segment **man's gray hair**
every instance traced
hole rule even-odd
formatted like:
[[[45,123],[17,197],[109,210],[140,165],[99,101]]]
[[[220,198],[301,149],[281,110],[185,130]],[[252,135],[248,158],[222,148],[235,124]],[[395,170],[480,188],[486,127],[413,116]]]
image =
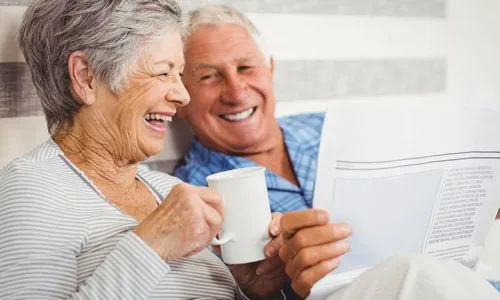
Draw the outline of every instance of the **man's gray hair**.
[[[108,84],[112,92],[118,93],[143,50],[154,40],[170,32],[183,33],[184,20],[181,8],[175,0],[33,0],[24,15],[19,34],[19,43],[27,63],[31,71],[32,78],[43,107],[49,132],[53,134],[72,122],[75,115],[83,105],[74,99],[68,68],[68,59],[72,52],[81,51],[85,54],[98,79]]]
[[[247,30],[253,38],[261,51],[267,63],[269,63],[271,56],[263,39],[258,29],[247,16],[232,7],[224,5],[210,5],[193,10],[188,13],[188,21],[187,36],[188,36],[195,32],[199,26],[210,25],[239,24]]]

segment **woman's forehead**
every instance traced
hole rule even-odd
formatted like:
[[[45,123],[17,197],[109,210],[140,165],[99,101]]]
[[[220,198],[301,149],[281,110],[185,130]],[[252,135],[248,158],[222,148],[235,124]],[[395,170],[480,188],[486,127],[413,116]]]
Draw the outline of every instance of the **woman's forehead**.
[[[169,33],[156,38],[144,49],[142,57],[150,64],[167,64],[172,63],[176,65],[184,62],[183,48],[182,41],[181,37],[179,33]]]

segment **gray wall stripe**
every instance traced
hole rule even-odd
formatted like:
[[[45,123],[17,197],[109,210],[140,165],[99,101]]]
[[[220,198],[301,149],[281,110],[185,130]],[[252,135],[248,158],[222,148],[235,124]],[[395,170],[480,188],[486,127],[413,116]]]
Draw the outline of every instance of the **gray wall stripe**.
[[[190,10],[197,7],[212,4],[225,4],[233,6],[245,12],[272,13],[313,13],[343,15],[360,15],[383,16],[425,17],[445,18],[446,14],[446,0],[340,0],[311,0],[307,1],[299,0],[277,0],[255,1],[229,0],[178,0],[185,10]],[[31,0],[0,0],[0,5],[28,5]]]
[[[446,14],[446,7],[445,0],[311,0],[307,1],[301,0],[267,0],[263,1],[221,0],[181,0],[180,3],[187,11],[197,7],[212,4],[225,4],[236,7],[245,12],[270,13],[313,13],[324,14],[347,15],[394,16],[417,17],[427,17],[444,18]]]
[[[414,60],[408,59],[367,61],[369,60],[349,61],[277,61],[275,69],[275,90],[279,101],[293,101],[309,99],[330,99],[352,97],[377,96],[405,94],[420,94],[444,91],[446,87],[446,64],[444,58]]]
[[[291,101],[315,99],[327,99],[406,94],[419,94],[439,92],[446,90],[446,64],[444,58],[416,60],[407,59],[395,60],[379,60],[375,61],[367,60],[335,61],[276,61],[275,88],[278,101]],[[0,117],[11,117],[41,115],[42,111],[29,75],[29,71],[24,63],[0,63]]]
[[[21,62],[5,62],[0,64],[0,117],[10,117],[29,116],[42,115],[43,113],[33,84],[32,84],[30,72],[26,64]]]
[[[0,5],[9,6],[20,6],[27,5],[33,0],[0,0]]]

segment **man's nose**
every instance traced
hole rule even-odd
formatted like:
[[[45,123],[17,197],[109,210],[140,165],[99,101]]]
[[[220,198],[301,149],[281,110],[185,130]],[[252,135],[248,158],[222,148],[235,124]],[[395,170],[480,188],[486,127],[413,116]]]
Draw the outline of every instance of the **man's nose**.
[[[224,90],[221,97],[223,102],[230,104],[237,104],[243,102],[247,97],[248,84],[245,79],[237,75],[227,76],[225,80],[225,85]]]

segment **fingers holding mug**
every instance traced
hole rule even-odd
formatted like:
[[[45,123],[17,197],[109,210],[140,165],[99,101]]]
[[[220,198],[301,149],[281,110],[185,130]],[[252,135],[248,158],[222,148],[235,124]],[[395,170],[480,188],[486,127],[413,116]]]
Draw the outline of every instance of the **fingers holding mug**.
[[[203,202],[202,207],[204,213],[205,219],[210,228],[211,234],[211,239],[215,237],[220,231],[222,226],[224,215],[224,208],[222,199],[220,194],[215,190],[210,188],[202,187],[195,187],[199,195]]]

